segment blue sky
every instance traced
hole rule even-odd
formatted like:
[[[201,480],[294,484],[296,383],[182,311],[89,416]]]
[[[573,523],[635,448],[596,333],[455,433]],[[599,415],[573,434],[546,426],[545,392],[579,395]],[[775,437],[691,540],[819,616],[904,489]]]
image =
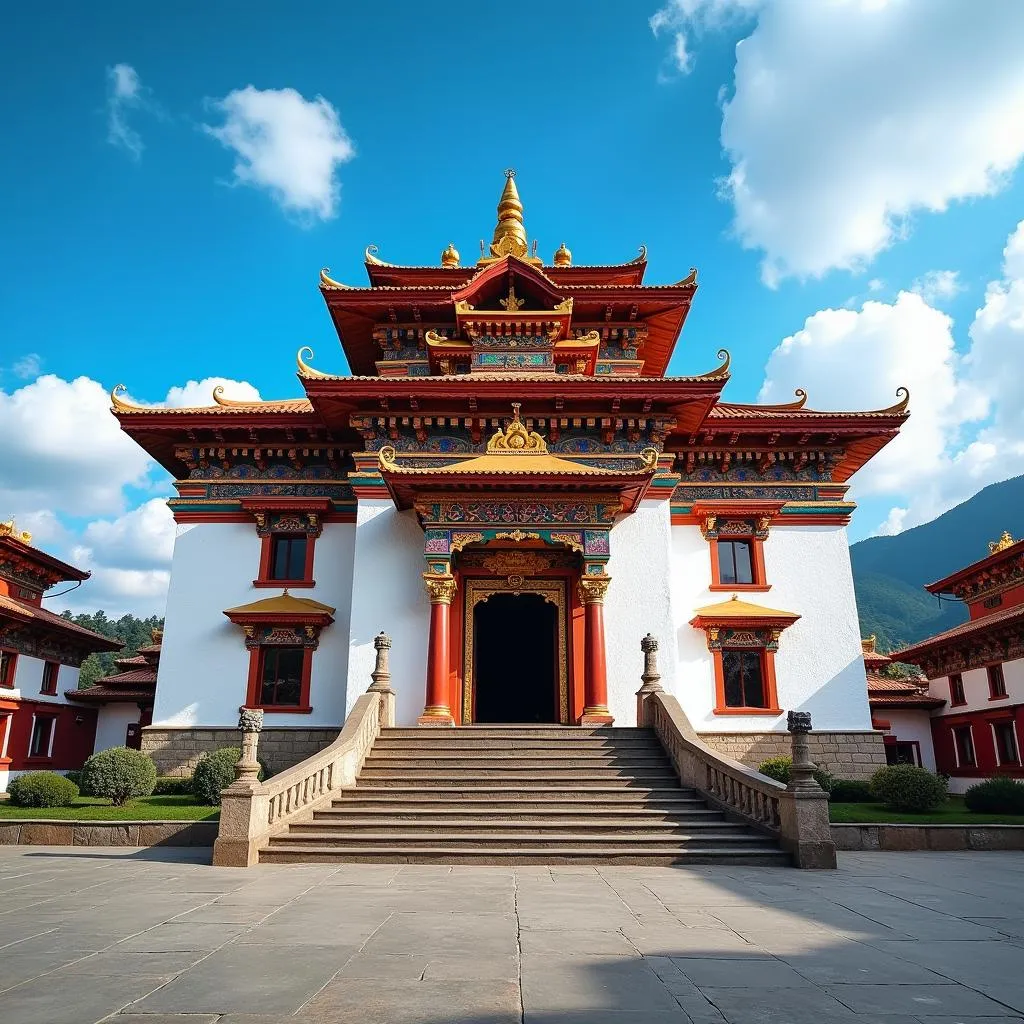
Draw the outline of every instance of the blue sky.
[[[890,405],[900,382],[912,386],[915,433],[859,485],[853,538],[922,522],[991,481],[1024,470],[1017,413],[998,391],[1022,360],[1014,315],[1024,277],[1012,239],[1024,212],[1021,62],[1007,41],[1021,38],[1021,4],[988,0],[979,18],[951,0],[824,0],[819,6],[784,0],[653,0],[649,4],[589,3],[307,5],[63,4],[10,9],[0,47],[8,87],[0,91],[6,158],[0,162],[0,430],[18,440],[0,459],[0,516],[16,513],[47,547],[96,569],[82,604],[147,611],[160,605],[172,532],[159,503],[168,481],[102,425],[98,391],[124,381],[135,398],[178,400],[208,394],[212,377],[252,384],[265,399],[299,394],[293,353],[309,343],[321,368],[344,371],[344,359],[315,284],[320,266],[349,283],[363,283],[362,249],[372,242],[393,263],[434,263],[448,240],[470,261],[491,230],[504,167],[515,166],[529,232],[547,258],[564,239],[578,263],[625,261],[647,244],[650,282],[675,281],[697,265],[701,287],[669,372],[703,372],[723,345],[733,353],[732,401],[783,400],[801,385],[822,409]],[[241,155],[230,143],[244,137],[256,148]]]

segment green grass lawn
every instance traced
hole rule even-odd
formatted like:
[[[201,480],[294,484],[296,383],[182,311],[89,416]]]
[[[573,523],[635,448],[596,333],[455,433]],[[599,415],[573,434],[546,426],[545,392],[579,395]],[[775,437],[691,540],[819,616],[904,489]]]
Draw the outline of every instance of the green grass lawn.
[[[937,824],[956,825],[978,825],[995,824],[1024,825],[1024,815],[994,814],[975,813],[967,810],[961,796],[951,796],[947,803],[934,812],[924,813],[899,812],[890,810],[878,803],[830,803],[830,820],[835,823]]]
[[[9,801],[0,802],[0,820],[9,819],[111,820],[199,820],[219,817],[219,807],[196,804],[191,796],[163,795],[139,798],[121,807],[113,807],[109,801],[95,798],[78,797],[71,806],[51,808],[18,807],[11,805]]]

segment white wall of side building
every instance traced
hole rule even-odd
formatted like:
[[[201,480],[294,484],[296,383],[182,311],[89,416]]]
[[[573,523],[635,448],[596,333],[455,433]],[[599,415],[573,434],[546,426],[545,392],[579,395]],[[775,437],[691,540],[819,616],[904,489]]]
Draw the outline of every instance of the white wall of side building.
[[[604,617],[609,706],[617,726],[636,725],[636,691],[640,688],[644,661],[639,641],[649,632],[659,640],[659,669],[666,687],[677,678],[677,650],[672,610],[673,592],[673,564],[668,555],[671,545],[670,503],[666,500],[644,500],[633,514],[623,517],[610,532],[610,557],[607,570],[612,579],[605,598]]]
[[[810,711],[815,731],[854,731],[871,729],[866,683],[846,528],[826,525],[802,526],[773,525],[764,543],[765,576],[771,588],[764,592],[745,592],[740,595],[746,602],[797,613],[802,617],[782,633],[775,659],[778,703],[782,710]],[[695,524],[671,527],[672,595],[673,632],[678,654],[677,674],[672,689],[699,732],[749,732],[786,731],[786,716],[742,715],[716,716],[713,659],[707,648],[705,632],[688,625],[697,608],[730,600],[731,592],[711,590],[711,547]]]
[[[250,658],[241,628],[229,622],[223,610],[277,595],[277,589],[252,587],[260,564],[261,542],[254,524],[236,523],[179,524],[175,542],[153,720],[153,726],[236,726],[239,706],[245,702]],[[318,649],[313,653],[310,695],[311,714],[267,713],[265,726],[337,726],[345,717],[354,529],[352,524],[326,523],[315,547],[313,573],[316,587],[295,589],[293,593],[335,607],[334,622],[322,630]]]
[[[894,737],[901,742],[918,742],[923,767],[931,771],[936,771],[936,765],[931,727],[931,718],[928,710],[902,709],[886,709],[875,713],[891,724],[885,735]]]
[[[2,695],[8,699],[24,698],[48,703],[69,704],[64,692],[78,688],[79,668],[66,664],[60,664],[57,681],[57,692],[53,694],[44,694],[40,692],[46,660],[18,654],[15,670],[14,688],[2,690]]]
[[[396,692],[396,721],[398,725],[415,725],[424,703],[430,605],[422,580],[426,565],[423,554],[424,536],[414,511],[398,512],[390,498],[359,499],[354,536],[354,561],[350,582],[353,597],[349,640],[347,698],[343,712],[346,716],[355,701],[369,686],[375,662],[374,637],[383,630],[392,640],[390,662],[392,685]]]
[[[998,700],[990,700],[990,691],[987,673],[985,667],[968,670],[961,673],[966,704],[951,705],[950,679],[946,675],[929,681],[929,694],[946,700],[947,704],[936,712],[936,716],[961,715],[971,712],[998,710],[999,706],[1024,703],[1024,658],[1003,662],[1003,676],[1008,697]]]
[[[127,728],[130,724],[140,722],[140,711],[136,703],[117,702],[100,706],[97,710],[97,723],[94,746],[94,752],[125,745]]]

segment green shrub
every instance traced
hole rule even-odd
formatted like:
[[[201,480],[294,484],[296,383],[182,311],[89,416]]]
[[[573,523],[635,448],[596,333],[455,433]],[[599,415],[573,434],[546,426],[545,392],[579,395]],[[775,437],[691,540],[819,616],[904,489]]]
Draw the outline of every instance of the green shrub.
[[[980,783],[968,788],[964,796],[965,805],[972,812],[1000,814],[1024,814],[1024,784],[1008,777],[996,777]]]
[[[8,790],[11,803],[18,806],[48,808],[70,806],[79,795],[79,786],[56,773],[49,771],[28,772],[14,779],[9,783]]]
[[[834,779],[832,785],[830,799],[835,802],[848,803],[864,803],[873,801],[869,782],[864,780]]]
[[[151,758],[140,751],[124,747],[115,747],[95,753],[86,761],[82,771],[82,790],[86,795],[110,799],[115,806],[120,806],[134,798],[151,795],[155,786],[157,777],[156,768]]]
[[[935,810],[947,800],[947,781],[923,768],[907,765],[890,765],[878,769],[872,777],[870,785],[871,795],[891,809],[900,811],[923,812]]]
[[[194,770],[192,792],[198,802],[213,805],[220,804],[221,791],[231,785],[235,778],[235,765],[242,755],[239,747],[227,747],[205,755]],[[261,761],[258,778],[262,780],[267,776],[265,767]]]
[[[193,781],[192,776],[176,777],[162,776],[157,778],[152,795],[182,795],[191,796],[193,792]]]
[[[81,783],[81,770],[73,770],[65,772],[63,777],[69,781],[80,787]]]
[[[758,768],[759,772],[785,785],[789,783],[791,774],[792,762],[790,757],[781,756],[768,759],[761,763]],[[813,774],[819,785],[826,793],[830,793],[834,782],[833,777],[826,769],[815,767]]]

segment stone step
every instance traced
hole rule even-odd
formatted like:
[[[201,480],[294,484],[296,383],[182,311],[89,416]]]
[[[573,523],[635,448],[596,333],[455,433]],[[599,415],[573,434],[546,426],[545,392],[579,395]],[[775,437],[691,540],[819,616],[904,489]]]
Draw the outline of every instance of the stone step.
[[[392,846],[362,847],[332,845],[264,848],[259,854],[262,863],[300,863],[467,864],[505,866],[545,865],[670,866],[682,864],[693,865],[780,866],[790,863],[789,856],[770,844],[755,848],[705,848],[697,850],[664,845],[643,850],[611,848],[603,843],[589,848],[568,850],[555,847],[530,850],[463,847],[457,850],[438,848],[421,848],[414,851],[396,849]]]
[[[533,724],[471,725],[454,728],[389,728],[381,731],[381,739],[402,738],[442,738],[457,742],[465,738],[518,738],[535,737],[563,741],[586,737],[598,737],[612,740],[654,736],[653,730],[644,728],[586,727],[537,723]]]
[[[688,850],[711,846],[718,848],[771,846],[765,837],[751,832],[715,830],[699,831],[671,836],[622,834],[597,837],[584,832],[510,832],[498,834],[491,831],[469,832],[448,836],[417,832],[393,831],[338,834],[335,830],[321,828],[308,830],[292,828],[286,835],[270,838],[269,848],[314,846],[335,844],[353,848],[391,844],[396,851],[412,852],[424,848],[457,850],[465,845],[481,849],[513,849],[518,851],[557,848],[564,850],[575,850],[606,846],[610,851],[643,850],[650,848],[667,848],[685,846]]]
[[[441,784],[465,784],[467,780],[535,781],[558,782],[569,784],[587,780],[598,782],[602,781],[642,779],[658,780],[668,782],[675,780],[674,772],[668,767],[641,767],[633,768],[613,766],[580,767],[551,765],[546,763],[525,765],[510,763],[500,767],[475,767],[445,769],[451,774],[441,774],[438,769],[389,767],[367,767],[358,774],[360,779],[399,779],[435,781]]]
[[[597,736],[581,736],[570,739],[537,737],[489,737],[472,734],[467,735],[461,730],[452,731],[424,730],[423,735],[414,737],[390,737],[385,734],[374,743],[374,752],[397,750],[486,750],[517,751],[540,750],[544,751],[561,750],[588,751],[592,750],[653,751],[663,754],[663,748],[652,735],[643,735],[627,738],[612,738]]]
[[[498,836],[523,833],[573,835],[645,836],[658,835],[685,838],[706,833],[737,834],[747,832],[747,825],[720,820],[668,818],[664,820],[641,820],[614,818],[581,819],[571,816],[557,816],[549,820],[517,815],[462,818],[458,816],[434,816],[426,820],[395,816],[372,815],[340,818],[316,813],[312,822],[296,823],[290,826],[288,837],[313,833],[320,835],[355,836],[366,832],[387,834],[388,830],[395,829],[406,835],[441,834],[454,839],[476,834]]]
[[[613,819],[627,823],[644,823],[650,821],[701,821],[724,820],[724,813],[702,806],[692,805],[660,807],[635,806],[607,801],[599,806],[564,804],[525,803],[517,800],[503,803],[491,801],[466,807],[463,802],[446,802],[428,805],[409,802],[389,804],[376,800],[371,806],[335,804],[331,807],[314,812],[314,820],[358,821],[371,818],[375,820],[431,822],[441,819],[487,822],[491,820],[502,822],[510,820],[565,821],[584,823],[592,820]]]
[[[566,791],[575,793],[608,790],[635,790],[640,793],[662,790],[678,792],[670,778],[637,779],[629,777],[599,777],[524,776],[501,779],[489,778],[476,783],[464,776],[445,777],[432,773],[421,773],[419,777],[410,777],[410,773],[383,773],[382,777],[366,778],[361,775],[357,782],[357,788],[366,791],[399,788],[430,790],[437,792],[464,791],[468,794],[479,793],[512,793],[531,792],[536,793]]]
[[[563,807],[573,809],[582,807],[593,808],[602,806],[664,808],[706,806],[706,802],[689,790],[677,789],[636,789],[592,787],[582,791],[578,788],[514,787],[475,787],[471,789],[447,788],[442,791],[419,787],[374,787],[369,790],[359,786],[354,789],[346,790],[333,802],[333,806],[362,805],[473,806],[488,808],[506,805],[525,806],[532,804],[547,805],[556,810]]]
[[[664,754],[640,755],[605,754],[539,753],[532,756],[523,756],[520,752],[511,757],[506,753],[465,755],[457,753],[447,754],[428,752],[419,753],[403,752],[389,755],[370,754],[365,758],[363,770],[378,769],[411,769],[432,768],[478,772],[498,768],[505,770],[586,768],[591,769],[610,767],[671,770],[670,762]]]

